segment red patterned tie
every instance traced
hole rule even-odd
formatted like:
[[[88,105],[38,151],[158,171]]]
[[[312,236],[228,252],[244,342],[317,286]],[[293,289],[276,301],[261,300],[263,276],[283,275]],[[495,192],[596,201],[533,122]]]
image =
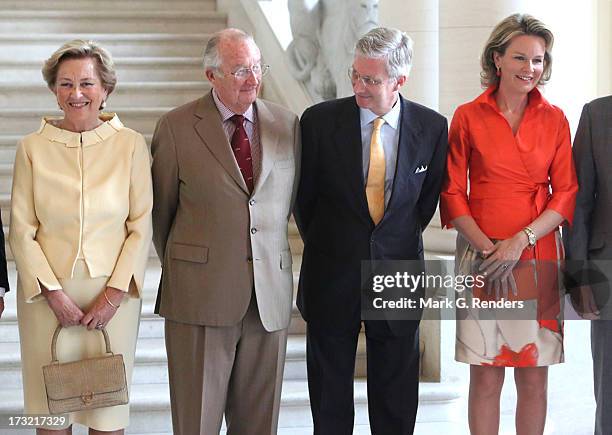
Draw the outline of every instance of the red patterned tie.
[[[250,143],[244,126],[244,116],[240,115],[234,115],[231,119],[236,127],[231,140],[231,144],[236,161],[250,193],[252,193],[254,187],[253,176],[253,167]]]

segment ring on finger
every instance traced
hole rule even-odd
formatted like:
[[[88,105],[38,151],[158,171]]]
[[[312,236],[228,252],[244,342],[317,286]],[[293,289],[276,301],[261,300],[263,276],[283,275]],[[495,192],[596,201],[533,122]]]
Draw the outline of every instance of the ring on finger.
[[[102,329],[104,325],[103,324],[102,322],[98,322],[95,327],[97,329]]]
[[[506,270],[508,267],[508,265],[506,264],[504,264],[501,266],[502,270]]]

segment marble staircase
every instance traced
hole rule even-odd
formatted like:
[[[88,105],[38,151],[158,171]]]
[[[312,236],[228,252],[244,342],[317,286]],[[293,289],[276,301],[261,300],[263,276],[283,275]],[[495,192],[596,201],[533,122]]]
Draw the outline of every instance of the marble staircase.
[[[53,95],[46,87],[40,72],[43,60],[64,42],[76,38],[97,40],[114,55],[118,73],[118,86],[108,101],[107,111],[117,112],[125,125],[143,133],[149,143],[157,119],[168,110],[200,96],[209,89],[201,68],[201,53],[210,33],[227,26],[228,14],[217,11],[217,2],[213,0],[108,0],[101,2],[94,0],[0,0],[0,204],[5,233],[8,232],[12,170],[16,144],[20,137],[37,129],[43,116],[60,114]],[[163,320],[152,313],[160,271],[159,263],[152,248],[146,279],[131,397],[131,424],[127,430],[129,434],[169,435],[171,428],[165,348],[163,338]],[[312,433],[306,379],[305,348],[305,324],[294,306],[287,352],[280,417],[279,435],[295,435]],[[22,410],[20,360],[15,303],[16,270],[7,246],[12,290],[6,297],[7,308],[0,322],[0,415],[18,415]],[[419,416],[422,421],[449,420],[448,404],[456,400],[461,393],[451,388],[440,389],[440,384],[421,385],[421,410]],[[368,434],[365,374],[365,347],[362,339],[358,349],[355,393],[356,415],[356,433]],[[294,275],[296,284],[301,259],[302,243],[293,223],[290,228]],[[22,435],[32,431],[0,429],[0,435]],[[62,199],[59,191],[57,196],[49,199],[61,205]],[[75,427],[75,434],[85,434],[83,428]]]
[[[143,133],[149,143],[156,122],[160,115],[177,106],[200,96],[210,89],[201,69],[201,53],[210,33],[227,25],[227,15],[216,11],[216,2],[211,0],[171,1],[147,0],[98,2],[90,0],[0,1],[0,204],[6,233],[8,229],[13,163],[16,145],[20,137],[38,128],[41,116],[59,114],[54,97],[43,82],[40,70],[43,60],[64,42],[75,38],[94,39],[109,49],[115,58],[118,74],[118,86],[108,101],[107,110],[117,112],[126,125]],[[126,432],[134,434],[170,434],[171,428],[165,347],[163,337],[163,320],[152,313],[160,271],[159,263],[152,249],[147,273],[131,395],[131,424]],[[281,433],[296,433],[294,428],[311,426],[306,381],[304,324],[295,308],[288,345],[282,406]],[[6,297],[7,308],[0,322],[0,414],[16,415],[22,411],[20,359],[15,303],[16,294],[13,290]],[[301,241],[293,225],[291,233],[296,278],[300,263]],[[365,384],[361,381],[358,403],[361,415],[366,415]],[[8,248],[10,280],[14,290],[16,277],[15,266]],[[365,369],[364,351],[361,347],[358,365],[360,375]],[[32,432],[27,430],[11,430],[12,435]],[[75,434],[84,433],[83,428],[75,427]],[[53,200],[61,204],[61,193]]]

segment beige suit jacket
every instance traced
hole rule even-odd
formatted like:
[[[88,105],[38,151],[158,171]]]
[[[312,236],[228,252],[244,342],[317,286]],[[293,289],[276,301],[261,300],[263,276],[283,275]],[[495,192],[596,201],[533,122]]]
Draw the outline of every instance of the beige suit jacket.
[[[237,324],[246,313],[254,287],[262,324],[269,331],[287,328],[290,318],[293,292],[292,259],[288,241],[288,224],[296,191],[300,148],[299,122],[296,115],[273,103],[256,100],[262,156],[261,171],[251,196],[245,184],[222,126],[221,117],[210,94],[165,114],[159,121],[152,141],[154,197],[153,217],[155,246],[162,263],[162,274],[155,311],[169,320],[211,326],[225,326]]]
[[[107,285],[127,292],[135,284],[133,297],[141,294],[151,241],[151,229],[152,190],[149,151],[142,135],[124,126],[116,115],[104,114],[100,117],[105,122],[92,131],[77,133],[57,128],[45,119],[38,131],[22,138],[17,149],[13,179],[9,240],[19,274],[19,285],[27,302],[32,301],[41,294],[39,282],[51,290],[62,289],[58,278],[72,278],[77,257],[85,258],[91,277],[110,276]]]

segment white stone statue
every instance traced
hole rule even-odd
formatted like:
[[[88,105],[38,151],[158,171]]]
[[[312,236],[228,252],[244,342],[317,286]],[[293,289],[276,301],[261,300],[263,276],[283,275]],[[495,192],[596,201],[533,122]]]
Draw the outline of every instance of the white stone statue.
[[[354,54],[354,46],[359,37],[378,25],[378,0],[288,0],[291,29],[294,37],[287,49],[290,67],[294,77],[304,83],[315,102],[352,95],[352,88],[347,72],[352,63]]]

